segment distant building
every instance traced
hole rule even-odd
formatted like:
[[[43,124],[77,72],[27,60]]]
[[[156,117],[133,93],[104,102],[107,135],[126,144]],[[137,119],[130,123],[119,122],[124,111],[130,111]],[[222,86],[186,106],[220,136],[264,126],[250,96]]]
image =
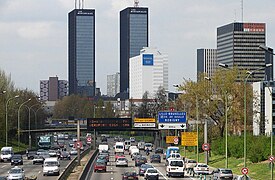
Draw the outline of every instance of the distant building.
[[[64,80],[58,80],[58,77],[49,77],[49,80],[41,80],[40,83],[40,99],[44,101],[55,101],[59,99],[62,99],[63,97],[68,95],[68,81]]]
[[[118,94],[120,91],[120,74],[119,72],[115,73],[117,74],[107,75],[107,96],[111,97],[115,97],[117,93]]]
[[[129,59],[135,56],[139,55],[140,51],[143,47],[148,47],[148,8],[140,7],[128,7],[120,12],[120,93],[129,93]]]
[[[74,94],[85,95],[89,97],[95,96],[95,89],[96,85],[95,80],[95,9],[75,9],[69,13],[68,41],[69,61],[68,65],[69,69],[68,71],[69,83],[69,95]]]
[[[168,55],[160,52],[157,48],[150,48],[146,47],[140,51],[140,55],[130,58],[130,80],[129,97],[133,99],[142,99],[144,93],[147,91],[149,92],[149,98],[153,98],[160,86],[164,88],[164,90],[168,90]]]
[[[217,66],[217,58],[216,54],[217,50],[215,49],[197,49],[197,79],[198,79],[199,74],[206,73],[208,77],[212,77]]]
[[[236,67],[242,70],[256,71],[252,78],[247,79],[250,82],[254,82],[266,80],[273,80],[273,67],[265,68],[267,69],[257,70],[257,69],[265,66],[265,64],[273,63],[273,57],[267,54],[258,47],[266,44],[266,30],[265,23],[243,23],[235,22],[217,28],[217,63],[222,63],[226,64],[230,67]]]
[[[257,112],[253,114],[253,135],[266,135],[270,136],[271,132],[272,129],[273,133],[275,132],[275,113],[274,115],[275,109],[275,105],[274,107],[275,101],[274,102],[275,96],[275,82],[273,81],[262,81],[260,82],[254,82],[253,85],[253,91],[256,95],[255,94],[256,99],[254,99],[253,108],[253,112]]]

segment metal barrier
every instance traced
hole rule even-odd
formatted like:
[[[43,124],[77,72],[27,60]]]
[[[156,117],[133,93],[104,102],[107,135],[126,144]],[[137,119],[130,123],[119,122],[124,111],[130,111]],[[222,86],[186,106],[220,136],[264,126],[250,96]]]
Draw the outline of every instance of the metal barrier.
[[[86,180],[87,176],[89,176],[92,165],[93,162],[97,155],[99,151],[97,148],[89,160],[86,164],[80,176],[79,180]]]
[[[77,155],[65,168],[65,170],[59,175],[58,180],[66,180],[69,176],[74,168],[77,166]],[[85,150],[80,154],[80,159],[81,159],[91,151],[91,149],[89,148]]]

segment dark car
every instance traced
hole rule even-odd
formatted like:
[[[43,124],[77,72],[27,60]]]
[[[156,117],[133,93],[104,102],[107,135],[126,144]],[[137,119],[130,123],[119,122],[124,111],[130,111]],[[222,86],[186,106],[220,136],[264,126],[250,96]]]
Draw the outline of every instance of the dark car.
[[[26,150],[26,155],[28,160],[35,158],[34,157],[37,153],[37,151],[28,150],[27,152]]]
[[[94,172],[96,172],[101,171],[106,172],[107,167],[106,169],[106,163],[102,162],[96,162],[94,168]]]
[[[153,168],[153,166],[149,164],[142,164],[139,168],[139,174],[140,176],[144,176],[144,174],[148,168]]]
[[[103,142],[107,142],[107,138],[105,137],[103,137],[101,141]]]
[[[107,161],[108,163],[109,161],[109,152],[107,151],[108,152],[104,151],[105,152],[102,151],[99,155],[105,156]]]
[[[128,179],[138,180],[138,174],[135,172],[127,172],[129,171],[125,172],[122,174],[122,180],[130,180]]]
[[[33,159],[33,164],[43,164],[44,160],[43,156],[41,155],[35,155]]]
[[[163,154],[163,149],[161,148],[156,148],[155,150],[155,154]]]
[[[23,158],[21,154],[14,154],[11,159],[11,165],[23,165]]]
[[[151,163],[156,162],[161,163],[161,156],[159,154],[155,154],[150,157],[150,161]]]
[[[65,151],[61,151],[59,158],[62,160],[67,159],[67,160],[71,160],[71,158],[69,152]]]
[[[141,156],[141,157],[136,158],[135,161],[135,166],[139,166],[143,164],[147,163],[147,161],[146,157]]]

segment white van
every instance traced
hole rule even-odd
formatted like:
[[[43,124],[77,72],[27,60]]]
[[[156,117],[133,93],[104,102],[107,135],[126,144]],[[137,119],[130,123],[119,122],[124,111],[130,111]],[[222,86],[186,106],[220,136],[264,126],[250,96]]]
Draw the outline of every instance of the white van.
[[[124,142],[124,146],[125,150],[129,150],[129,148],[131,145],[131,141],[129,140],[125,140]]]
[[[146,143],[143,145],[145,146],[144,149],[145,150],[149,149],[147,150],[152,151],[153,147],[153,144],[151,143]]]
[[[116,142],[115,147],[114,145],[115,150],[115,154],[118,153],[124,153],[124,143],[122,142]]]
[[[184,177],[185,164],[183,160],[177,159],[172,159],[168,160],[168,163],[166,169],[166,174],[168,177],[173,176],[179,176]]]
[[[11,158],[13,155],[14,154],[13,149],[12,147],[2,147],[1,150],[0,161],[2,162],[7,161],[11,161]]]
[[[43,176],[48,175],[55,175],[59,176],[60,172],[59,165],[60,167],[60,164],[57,158],[45,158],[43,165]]]
[[[144,150],[145,146],[144,148],[145,142],[141,142],[143,141],[139,142],[138,141],[138,146],[137,146],[140,150]]]
[[[100,144],[98,148],[99,149],[99,153],[101,153],[104,149],[104,151],[108,151],[109,150],[109,146],[106,144]]]

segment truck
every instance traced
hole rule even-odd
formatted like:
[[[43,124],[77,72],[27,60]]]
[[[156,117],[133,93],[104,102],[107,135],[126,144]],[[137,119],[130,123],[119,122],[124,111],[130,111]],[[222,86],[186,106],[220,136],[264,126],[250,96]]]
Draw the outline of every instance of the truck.
[[[0,160],[1,162],[10,161],[11,161],[11,159],[13,155],[14,154],[13,149],[12,147],[2,147],[1,149]]]
[[[53,146],[54,142],[54,140],[53,136],[49,135],[44,135],[46,136],[39,136],[38,145],[39,148],[42,149],[49,149]]]
[[[164,155],[165,159],[167,160],[170,156],[171,153],[179,153],[179,147],[175,146],[170,146],[168,147],[167,148],[166,153]]]

